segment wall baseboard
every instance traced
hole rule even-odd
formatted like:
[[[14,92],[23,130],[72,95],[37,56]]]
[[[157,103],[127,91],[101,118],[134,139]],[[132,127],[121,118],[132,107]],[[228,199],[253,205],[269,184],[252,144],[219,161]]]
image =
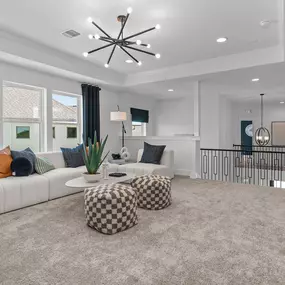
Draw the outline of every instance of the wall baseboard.
[[[200,178],[200,175],[197,173],[188,169],[177,169],[173,172],[175,172],[175,175],[186,176],[190,177],[192,179],[196,179]]]

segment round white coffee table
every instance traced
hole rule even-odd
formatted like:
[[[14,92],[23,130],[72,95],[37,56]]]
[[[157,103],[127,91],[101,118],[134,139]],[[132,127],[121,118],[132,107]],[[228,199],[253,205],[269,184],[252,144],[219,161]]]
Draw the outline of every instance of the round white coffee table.
[[[124,183],[132,182],[130,181],[135,177],[131,175],[125,175],[127,176],[119,177],[110,177],[109,175],[108,179],[103,179],[102,177],[99,181],[92,183],[87,183],[83,177],[79,177],[68,181],[64,184],[68,187],[75,188],[80,188],[84,189],[94,187],[103,184]]]

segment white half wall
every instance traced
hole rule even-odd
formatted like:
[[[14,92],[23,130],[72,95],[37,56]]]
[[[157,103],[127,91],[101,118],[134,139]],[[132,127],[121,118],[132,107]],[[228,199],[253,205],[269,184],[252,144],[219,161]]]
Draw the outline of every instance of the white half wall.
[[[154,145],[166,145],[166,149],[174,151],[174,166],[175,174],[180,175],[190,176],[193,178],[199,177],[200,169],[200,163],[199,154],[200,142],[198,138],[170,137],[126,137],[126,145],[131,155],[131,160],[136,161],[138,150],[144,148],[144,142]]]

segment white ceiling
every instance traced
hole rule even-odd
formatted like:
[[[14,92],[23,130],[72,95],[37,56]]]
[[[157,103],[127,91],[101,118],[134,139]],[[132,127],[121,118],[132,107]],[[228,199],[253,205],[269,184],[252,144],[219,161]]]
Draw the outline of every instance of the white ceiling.
[[[46,1],[32,0],[0,0],[0,28],[20,34],[35,41],[70,54],[81,57],[83,52],[99,47],[102,44],[98,41],[91,41],[86,37],[91,33],[97,33],[96,28],[85,20],[90,16],[104,29],[114,37],[118,34],[120,26],[116,20],[117,15],[125,13],[127,7],[132,6],[134,10],[126,29],[126,34],[131,34],[155,26],[158,22],[162,26],[161,30],[149,33],[139,38],[152,45],[152,49],[155,53],[159,52],[162,56],[160,60],[140,54],[136,56],[144,63],[141,67],[123,62],[128,58],[122,51],[116,50],[110,68],[128,74],[196,61],[277,45],[280,41],[281,27],[281,1],[277,0],[169,0],[123,0],[119,1],[109,0],[100,1],[88,0],[50,0]],[[111,49],[92,54],[87,60],[102,65],[107,61]],[[69,29],[73,29],[81,33],[80,37],[73,39],[64,38],[60,33]],[[259,26],[259,22],[266,19],[274,21],[269,29],[263,29]],[[225,44],[216,44],[216,37],[227,36],[230,40]]]

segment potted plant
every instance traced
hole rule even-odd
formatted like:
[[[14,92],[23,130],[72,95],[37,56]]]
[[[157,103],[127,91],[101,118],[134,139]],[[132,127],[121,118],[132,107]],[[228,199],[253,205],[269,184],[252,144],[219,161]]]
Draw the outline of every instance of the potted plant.
[[[108,134],[103,141],[97,142],[97,137],[95,131],[94,138],[94,145],[92,145],[92,142],[90,138],[88,138],[88,146],[86,146],[83,142],[83,157],[87,172],[86,172],[82,174],[84,178],[87,182],[96,182],[101,178],[101,174],[98,171],[100,167],[106,158],[108,156],[109,152],[102,158],[103,152],[108,138]]]

